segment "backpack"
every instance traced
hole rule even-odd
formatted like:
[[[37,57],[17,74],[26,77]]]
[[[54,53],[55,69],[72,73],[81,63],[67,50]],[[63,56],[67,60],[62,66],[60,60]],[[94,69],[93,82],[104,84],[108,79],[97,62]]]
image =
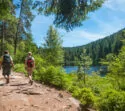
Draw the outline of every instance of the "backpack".
[[[31,57],[27,59],[27,66],[32,68],[34,66],[34,62],[32,58],[33,57]]]
[[[1,63],[8,63],[6,64],[11,63],[11,60],[10,55],[6,54],[3,56],[3,62]]]

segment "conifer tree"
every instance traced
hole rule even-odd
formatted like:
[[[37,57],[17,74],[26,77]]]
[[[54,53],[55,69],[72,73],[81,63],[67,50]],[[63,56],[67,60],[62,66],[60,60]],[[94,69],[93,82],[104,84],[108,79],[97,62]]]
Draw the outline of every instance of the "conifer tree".
[[[63,54],[62,42],[61,38],[60,38],[58,33],[56,29],[53,28],[53,26],[50,26],[48,31],[47,34],[46,39],[45,37],[44,52],[44,56],[49,64],[51,64],[55,66],[61,65],[63,62],[64,52]]]
[[[20,4],[19,5],[20,13],[19,14],[17,26],[17,30],[15,35],[14,46],[14,54],[16,54],[17,45],[20,39],[25,38],[27,37],[27,33],[31,33],[31,22],[33,21],[34,17],[33,13],[32,12],[32,5],[33,1],[31,0],[21,0]]]
[[[34,8],[36,8],[37,7],[39,12],[43,13],[41,14],[49,15],[54,14],[55,16],[54,24],[58,27],[65,28],[67,30],[71,30],[75,27],[81,26],[82,25],[82,21],[86,20],[88,17],[87,18],[88,13],[94,11],[100,7],[101,7],[104,2],[104,0],[43,0],[45,1],[36,0],[36,2],[34,4]]]
[[[79,64],[78,69],[78,79],[83,80],[84,80],[84,85],[86,82],[86,75],[87,71],[92,63],[92,61],[90,57],[86,54],[86,49],[83,49],[83,51],[81,55],[80,54],[80,59],[77,61],[79,61],[78,64]]]
[[[0,43],[0,47],[1,45],[0,50],[0,54],[1,56],[5,48],[5,40],[7,40],[12,36],[8,36],[9,33],[10,35],[10,31],[8,29],[11,27],[9,26],[16,23],[16,19],[14,15],[14,6],[12,2],[12,0],[1,0],[0,3],[0,41],[1,39]]]

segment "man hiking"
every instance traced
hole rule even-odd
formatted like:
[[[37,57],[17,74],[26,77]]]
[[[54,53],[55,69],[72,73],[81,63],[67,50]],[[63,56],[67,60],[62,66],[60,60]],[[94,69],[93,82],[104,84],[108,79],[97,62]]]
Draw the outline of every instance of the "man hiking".
[[[2,66],[2,73],[5,79],[6,79],[6,83],[8,84],[10,79],[10,77],[9,77],[11,73],[11,67],[13,67],[14,66],[12,57],[10,56],[8,51],[6,51],[8,50],[4,51],[4,54],[1,59],[0,66],[0,70]]]
[[[29,79],[29,82],[32,86],[33,82],[32,77],[33,70],[35,67],[35,61],[33,56],[32,58],[32,53],[30,52],[28,52],[28,55],[25,59],[25,68],[27,71]]]

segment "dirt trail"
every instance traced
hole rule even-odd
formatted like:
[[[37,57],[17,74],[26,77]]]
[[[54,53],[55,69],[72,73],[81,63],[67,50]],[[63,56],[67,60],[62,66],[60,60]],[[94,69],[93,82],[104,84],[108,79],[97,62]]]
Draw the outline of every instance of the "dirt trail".
[[[64,91],[60,91],[55,89],[56,88],[50,88],[44,85],[34,82],[33,86],[28,83],[28,78],[26,78],[23,74],[19,73],[13,73],[10,78],[10,82],[9,84],[5,84],[5,81],[2,75],[0,70],[0,111],[79,111],[79,102],[75,99],[69,94]]]

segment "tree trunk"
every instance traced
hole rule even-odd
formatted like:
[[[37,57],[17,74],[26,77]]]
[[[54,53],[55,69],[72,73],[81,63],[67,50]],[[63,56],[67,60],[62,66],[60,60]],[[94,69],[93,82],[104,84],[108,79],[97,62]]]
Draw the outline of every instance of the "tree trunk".
[[[86,84],[85,72],[84,75],[84,84]]]
[[[18,38],[18,33],[19,25],[19,21],[17,25],[17,29],[16,36],[14,42],[14,55],[16,55],[17,46]]]
[[[86,84],[86,78],[85,67],[84,70],[84,84]]]
[[[17,29],[15,37],[14,46],[14,55],[16,55],[17,46],[18,42],[19,29],[21,22],[21,16],[23,8],[24,0],[22,0],[21,5],[19,17],[19,20],[17,24]]]
[[[2,25],[1,35],[2,33],[1,38],[1,55],[3,55],[4,47],[4,28],[5,24],[3,20]]]

